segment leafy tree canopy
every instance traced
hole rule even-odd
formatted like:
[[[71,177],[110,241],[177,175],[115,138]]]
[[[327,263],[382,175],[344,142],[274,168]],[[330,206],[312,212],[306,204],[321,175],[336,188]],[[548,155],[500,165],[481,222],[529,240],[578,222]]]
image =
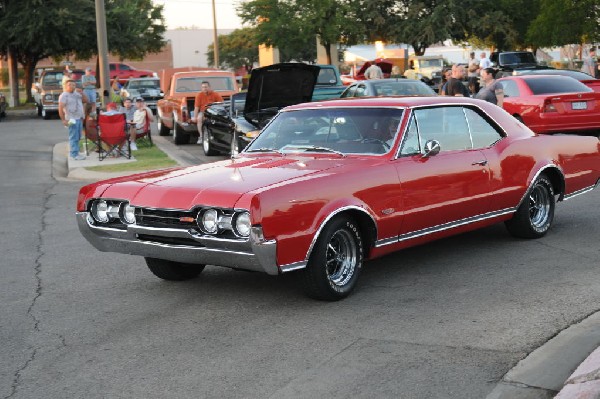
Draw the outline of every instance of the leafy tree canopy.
[[[254,62],[258,62],[258,44],[255,37],[255,29],[246,27],[241,29],[236,29],[228,35],[218,35],[219,65],[216,67],[236,69],[244,66],[249,72],[252,68]],[[210,44],[206,54],[209,65],[214,65],[214,44]]]

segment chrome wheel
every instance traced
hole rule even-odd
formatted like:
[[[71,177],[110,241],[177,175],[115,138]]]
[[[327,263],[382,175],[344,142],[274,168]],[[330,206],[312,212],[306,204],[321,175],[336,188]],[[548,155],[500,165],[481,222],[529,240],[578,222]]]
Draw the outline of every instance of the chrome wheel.
[[[549,215],[551,204],[549,193],[547,189],[542,184],[537,184],[533,189],[529,196],[529,212],[531,224],[538,229],[542,227],[547,223]]]
[[[336,286],[343,286],[347,284],[353,276],[357,263],[357,247],[354,237],[346,230],[338,230],[331,238],[327,246],[326,255],[326,272],[330,283]]]
[[[209,132],[207,127],[206,126],[202,126],[202,144],[203,150],[206,156],[211,156],[216,154],[216,152],[213,148],[210,141],[210,132]]]

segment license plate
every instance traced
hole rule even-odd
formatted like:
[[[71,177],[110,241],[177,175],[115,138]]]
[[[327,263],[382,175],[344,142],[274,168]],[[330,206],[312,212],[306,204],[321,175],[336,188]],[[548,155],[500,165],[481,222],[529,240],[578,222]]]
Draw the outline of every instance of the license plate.
[[[572,102],[572,109],[575,110],[583,110],[587,109],[587,102],[583,101],[579,102]]]

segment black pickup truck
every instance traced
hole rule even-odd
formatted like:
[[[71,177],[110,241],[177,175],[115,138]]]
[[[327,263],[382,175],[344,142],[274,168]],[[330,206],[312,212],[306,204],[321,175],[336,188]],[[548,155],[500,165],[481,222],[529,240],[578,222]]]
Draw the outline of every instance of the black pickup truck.
[[[518,70],[523,69],[531,70],[532,69],[554,69],[548,66],[540,64],[533,53],[529,51],[503,51],[499,52],[492,52],[490,55],[490,60],[497,71],[495,76],[498,78],[509,75],[518,74]]]

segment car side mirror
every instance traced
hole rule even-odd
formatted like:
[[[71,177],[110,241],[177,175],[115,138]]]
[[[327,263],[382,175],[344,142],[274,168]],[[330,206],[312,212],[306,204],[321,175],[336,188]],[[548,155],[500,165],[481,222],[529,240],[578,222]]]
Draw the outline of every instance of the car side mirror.
[[[441,149],[439,141],[435,140],[428,140],[425,144],[424,146],[422,158],[424,158],[437,155],[440,151]]]

